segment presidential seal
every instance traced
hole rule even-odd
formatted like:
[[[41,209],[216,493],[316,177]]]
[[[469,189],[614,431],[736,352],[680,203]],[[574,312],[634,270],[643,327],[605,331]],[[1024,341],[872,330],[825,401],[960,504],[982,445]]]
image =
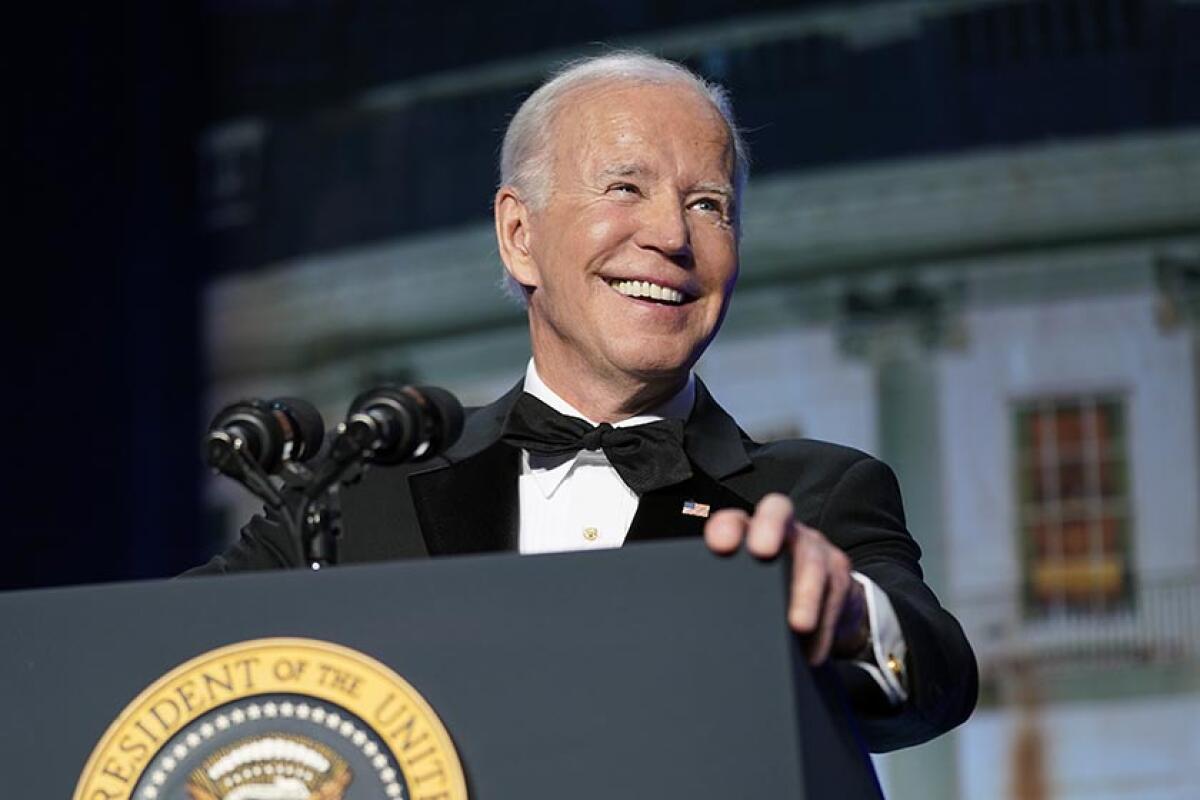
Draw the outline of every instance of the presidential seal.
[[[380,798],[403,800],[467,800],[466,783],[453,743],[434,711],[407,681],[371,657],[339,645],[308,639],[272,638],[244,642],[210,651],[175,668],[141,693],[106,731],[86,764],[75,791],[73,800],[364,800]]]

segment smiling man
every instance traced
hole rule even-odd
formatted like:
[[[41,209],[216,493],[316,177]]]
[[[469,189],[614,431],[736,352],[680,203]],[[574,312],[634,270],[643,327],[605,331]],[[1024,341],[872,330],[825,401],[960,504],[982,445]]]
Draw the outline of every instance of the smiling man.
[[[874,749],[890,749],[924,740],[964,720],[973,706],[977,690],[974,659],[959,628],[920,579],[919,549],[905,530],[896,480],[884,464],[855,451],[813,441],[759,445],[747,440],[690,372],[721,325],[737,279],[741,200],[748,162],[726,94],[678,65],[641,54],[616,54],[569,65],[532,95],[515,114],[505,138],[494,216],[501,259],[527,305],[533,355],[520,399],[508,403],[505,441],[520,448],[518,548],[524,553],[618,545],[648,535],[645,525],[656,502],[687,504],[693,493],[714,510],[702,530],[709,547],[724,554],[743,546],[764,559],[791,551],[794,574],[788,623],[807,638],[812,662],[837,658]],[[607,429],[635,431],[672,420],[685,421],[681,441],[689,475],[676,484],[638,486],[615,461],[621,445],[595,433]],[[526,428],[525,416],[559,417],[582,421],[577,430],[593,440],[551,447]],[[681,535],[689,532],[664,517],[657,522]]]
[[[509,550],[532,553],[617,547],[649,538],[700,536],[719,554],[745,547],[762,559],[791,555],[793,576],[787,623],[803,637],[814,664],[831,660],[846,686],[872,750],[886,750],[918,743],[961,723],[971,712],[977,693],[976,663],[960,628],[921,579],[918,546],[906,530],[896,478],[884,464],[858,451],[809,439],[759,444],[747,438],[691,371],[721,325],[737,281],[741,202],[748,161],[725,93],[677,64],[642,54],[621,53],[573,63],[526,99],[507,129],[494,208],[499,251],[511,285],[527,306],[532,352],[524,380],[497,402],[469,413],[462,439],[433,464],[376,467],[342,493],[344,562]],[[258,517],[235,546],[199,571],[208,572],[300,565],[300,557],[279,524]]]

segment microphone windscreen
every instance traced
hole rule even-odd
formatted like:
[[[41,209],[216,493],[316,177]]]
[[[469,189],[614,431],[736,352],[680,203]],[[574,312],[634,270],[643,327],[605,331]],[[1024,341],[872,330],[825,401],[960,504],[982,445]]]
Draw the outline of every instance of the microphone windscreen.
[[[270,474],[279,464],[282,451],[285,445],[286,435],[283,425],[268,403],[256,398],[250,398],[226,406],[217,412],[209,427],[209,434],[206,438],[206,457],[210,465],[222,470],[235,470],[233,454],[238,448],[234,446],[234,440],[240,440],[246,456]]]
[[[462,434],[464,423],[464,411],[460,401],[450,392],[437,386],[421,386],[416,389],[426,400],[435,418],[434,431],[434,441],[431,441],[429,449],[432,453],[440,453],[455,443]]]
[[[290,460],[297,461],[305,461],[316,455],[323,443],[325,432],[324,422],[318,410],[308,401],[293,397],[282,397],[272,401],[272,409],[284,412],[294,426],[293,447]]]

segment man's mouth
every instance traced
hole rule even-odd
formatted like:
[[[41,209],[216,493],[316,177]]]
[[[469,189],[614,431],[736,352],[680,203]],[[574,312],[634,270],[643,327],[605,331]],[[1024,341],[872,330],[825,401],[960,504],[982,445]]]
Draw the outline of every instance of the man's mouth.
[[[649,300],[671,305],[680,305],[689,299],[688,296],[676,289],[641,280],[618,280],[608,280],[609,285],[620,294],[633,298]]]

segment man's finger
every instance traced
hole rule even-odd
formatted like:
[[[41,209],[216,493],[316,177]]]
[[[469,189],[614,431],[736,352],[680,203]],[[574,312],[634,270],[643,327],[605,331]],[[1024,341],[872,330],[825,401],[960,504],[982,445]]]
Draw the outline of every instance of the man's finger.
[[[766,559],[773,558],[779,554],[794,529],[793,504],[787,496],[777,493],[771,493],[760,500],[750,521],[746,544],[748,550],[757,557]]]
[[[736,551],[741,544],[748,525],[749,517],[747,513],[739,509],[729,508],[716,511],[706,523],[704,529],[704,538],[709,549],[718,554],[730,554]]]
[[[788,614],[788,622],[791,628],[799,633],[812,633],[817,627],[824,598],[828,576],[828,569],[824,559],[815,551],[810,537],[802,535],[797,539],[794,549],[793,571]]]
[[[823,602],[820,625],[810,642],[809,655],[810,663],[815,665],[823,663],[830,655],[839,619],[849,588],[850,579],[848,575],[834,569],[829,571],[826,583],[826,591]]]

